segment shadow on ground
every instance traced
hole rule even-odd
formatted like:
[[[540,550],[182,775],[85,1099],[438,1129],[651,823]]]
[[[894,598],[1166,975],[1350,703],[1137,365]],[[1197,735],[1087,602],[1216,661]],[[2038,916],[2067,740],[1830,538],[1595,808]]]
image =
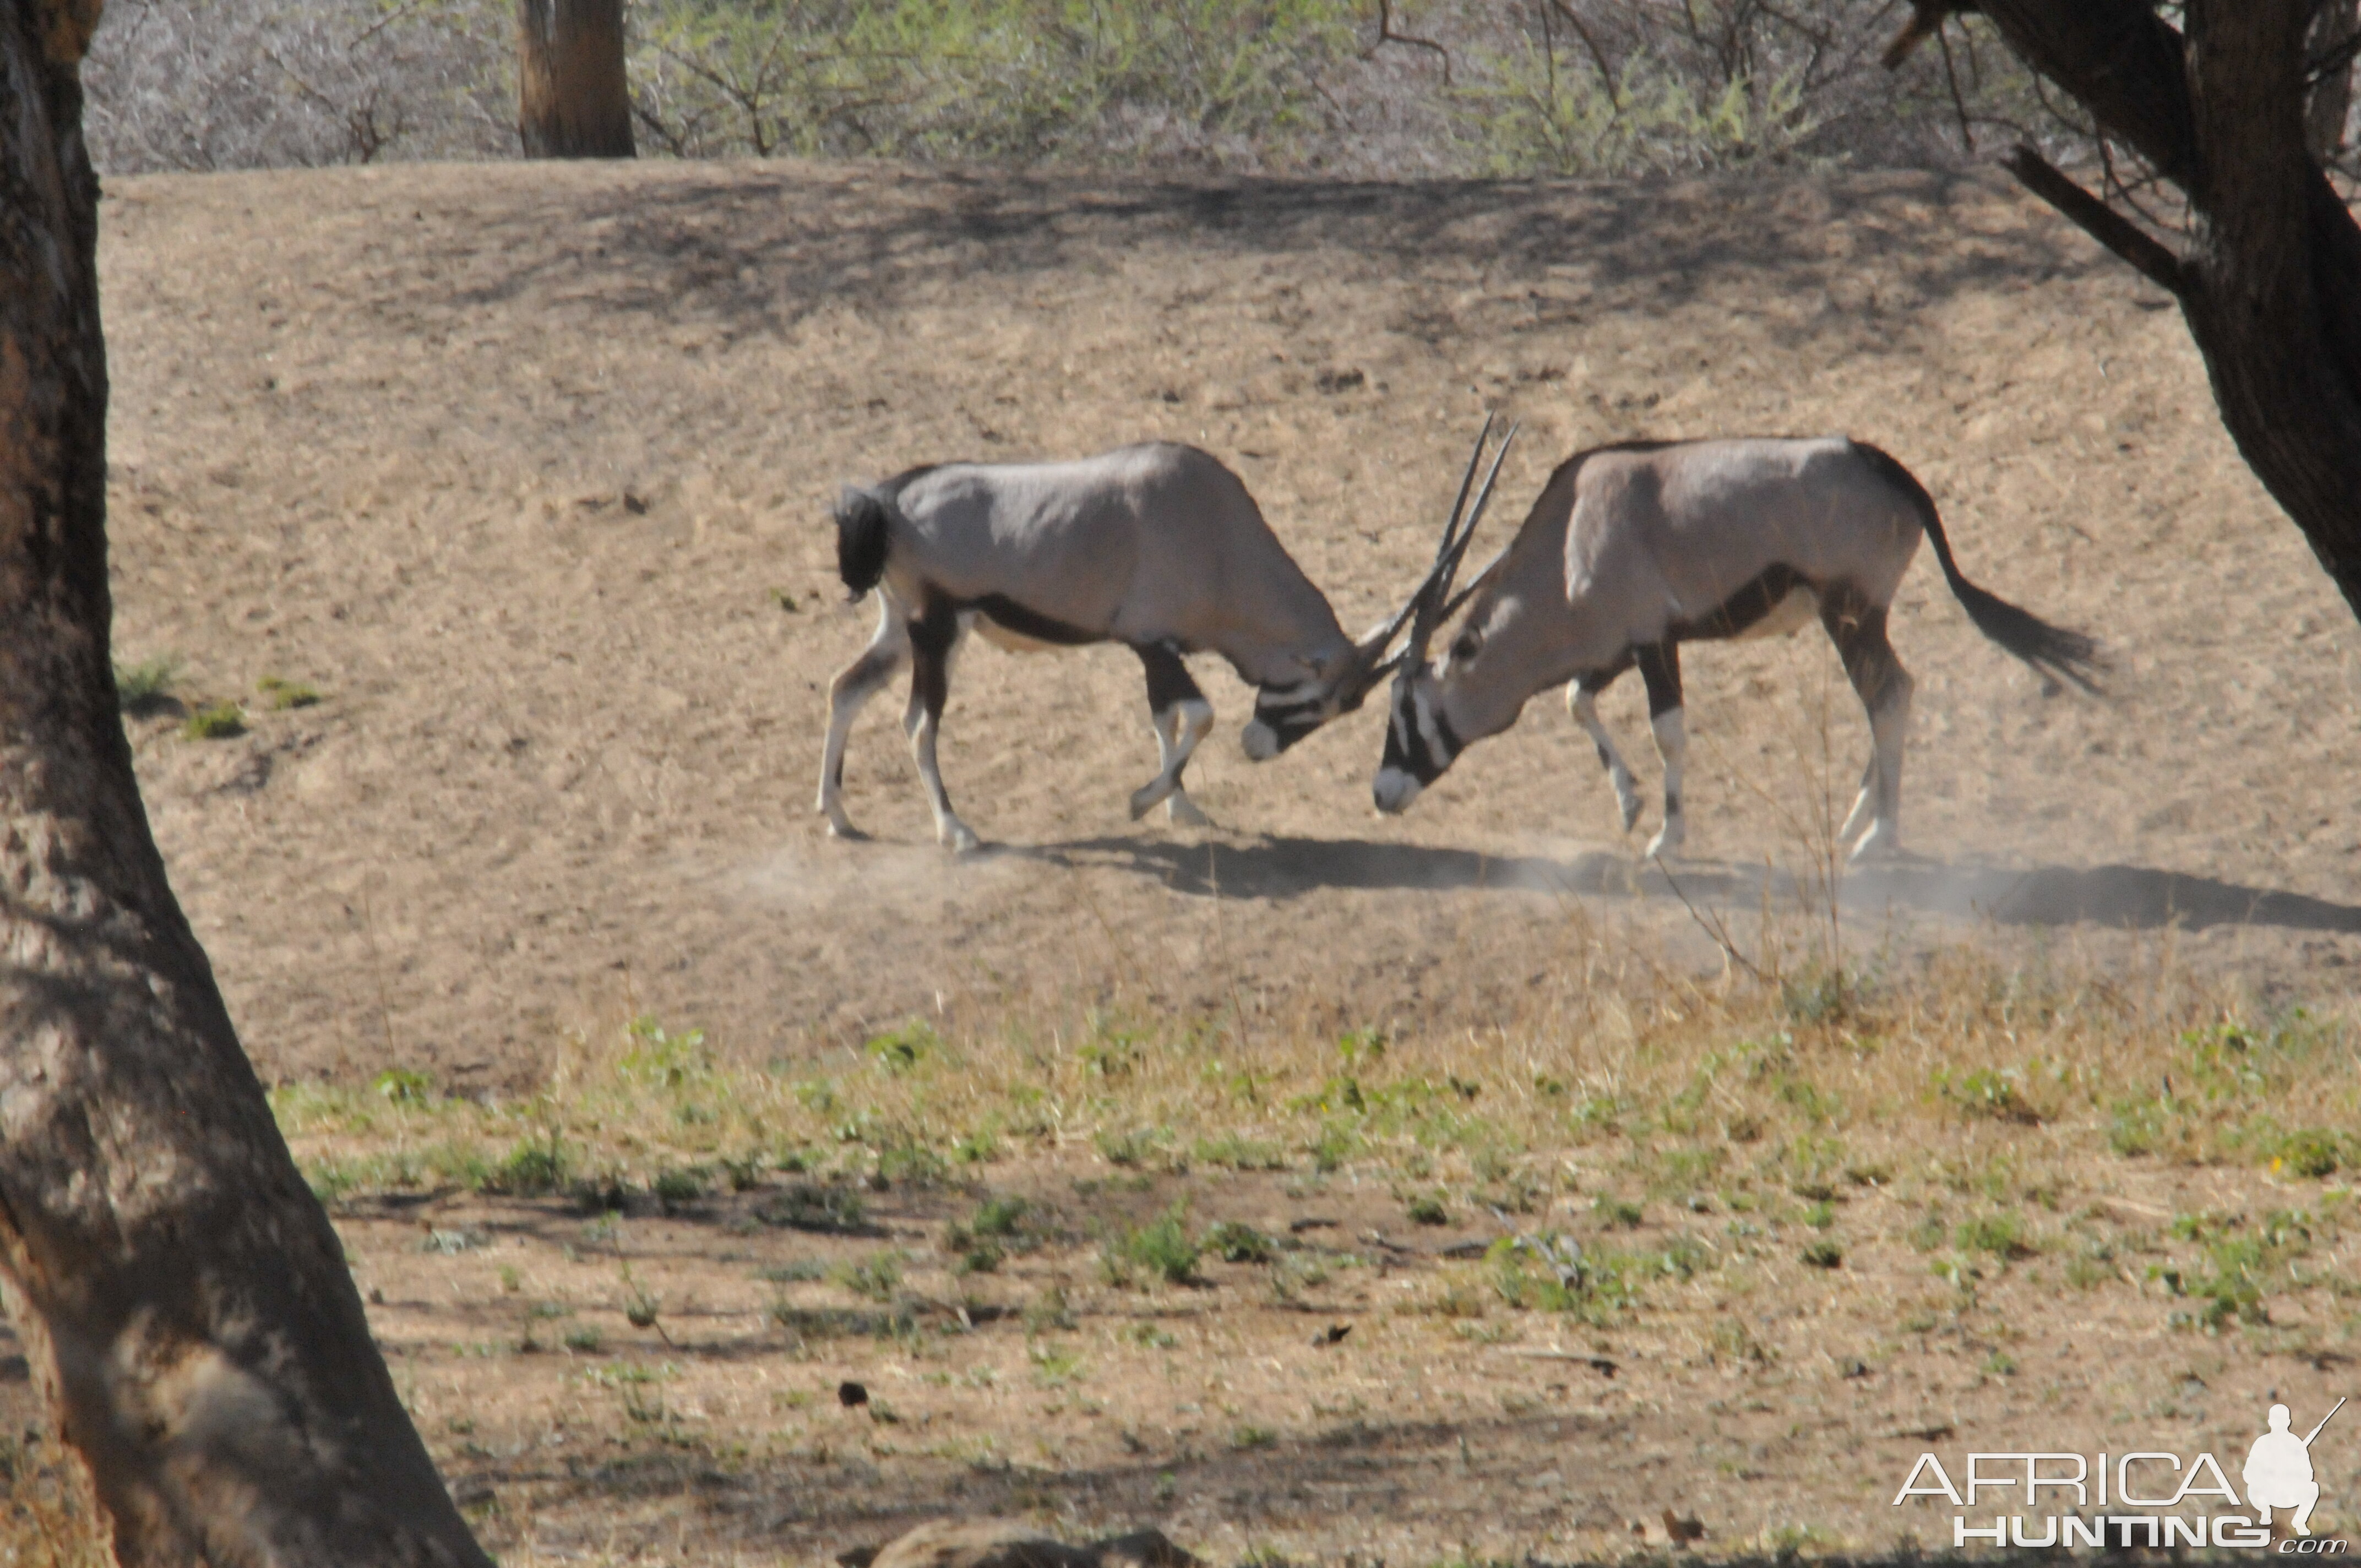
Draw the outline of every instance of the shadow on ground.
[[[1764,899],[1796,901],[1808,892],[1791,874],[1766,867],[1686,861],[1670,870],[1601,850],[1563,860],[1367,840],[1289,838],[1199,844],[1104,837],[1015,852],[1071,867],[1104,866],[1130,871],[1187,895],[1280,900],[1315,890],[1412,891],[1496,890],[1581,898],[1685,899],[1694,904],[1759,907]],[[2200,929],[2224,925],[2344,933],[2361,932],[2361,906],[2146,867],[1955,867],[1916,861],[1849,871],[1840,884],[1846,908],[1872,912],[1900,909],[2017,926],[2063,926],[2084,922],[2118,927]]]

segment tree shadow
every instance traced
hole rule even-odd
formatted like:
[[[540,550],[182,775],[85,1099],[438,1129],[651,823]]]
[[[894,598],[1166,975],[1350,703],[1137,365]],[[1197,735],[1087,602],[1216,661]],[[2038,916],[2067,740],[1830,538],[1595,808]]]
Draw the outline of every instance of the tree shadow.
[[[736,164],[599,185],[518,191],[495,211],[470,214],[471,285],[442,296],[463,306],[494,305],[546,287],[611,312],[715,322],[731,337],[781,333],[822,306],[892,309],[940,285],[1098,268],[1141,245],[1180,244],[1214,255],[1337,255],[1397,278],[1433,265],[1463,289],[1473,261],[1492,285],[1530,281],[1536,292],[1411,310],[1393,328],[1439,342],[1460,332],[1469,311],[1510,310],[1521,323],[1577,323],[1592,311],[1675,308],[1735,282],[1762,298],[1807,298],[1840,284],[1861,297],[1828,308],[1894,329],[1912,308],[1960,291],[2089,270],[2093,258],[2060,248],[2038,225],[1998,234],[1944,221],[1943,210],[1984,200],[1990,181],[1954,172],[1830,173],[1772,181],[1741,176],[1631,182],[1447,180],[1394,182],[1170,178],[1115,182],[1102,178],[862,165]],[[1799,340],[1825,335],[1829,322],[1816,316],[1773,329]],[[543,242],[553,227],[598,236],[596,243],[553,247]],[[1930,226],[1948,235],[1943,246],[1924,243]],[[1848,241],[1832,251],[1828,236],[1841,227]]]
[[[1347,839],[1271,838],[1188,844],[1170,840],[1107,837],[1004,851],[1071,868],[1107,867],[1148,878],[1180,894],[1280,901],[1318,891],[1488,891],[1638,901],[1662,899],[1750,907],[1803,901],[1810,892],[1790,873],[1762,865],[1684,861],[1670,868],[1600,850],[1567,858],[1488,855],[1466,850]],[[2361,933],[2361,906],[2158,869],[2119,864],[2085,868],[1960,867],[1915,861],[1847,871],[1840,883],[1841,905],[1854,911],[1905,909],[1938,916],[1993,920],[2001,925],[2048,927],[2082,923],[2144,929],[2253,926],[2293,930]]]

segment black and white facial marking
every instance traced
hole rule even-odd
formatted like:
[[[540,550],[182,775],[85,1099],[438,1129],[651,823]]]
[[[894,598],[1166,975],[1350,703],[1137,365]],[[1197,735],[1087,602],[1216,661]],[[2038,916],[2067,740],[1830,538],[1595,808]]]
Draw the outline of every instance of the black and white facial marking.
[[[1386,745],[1373,786],[1374,803],[1382,813],[1395,814],[1406,809],[1430,784],[1448,769],[1464,746],[1442,711],[1438,699],[1439,688],[1433,674],[1422,671],[1416,677],[1399,680],[1395,686]]]
[[[1334,685],[1315,677],[1284,686],[1259,687],[1253,717],[1242,732],[1242,745],[1250,761],[1267,761],[1293,746],[1342,711]]]

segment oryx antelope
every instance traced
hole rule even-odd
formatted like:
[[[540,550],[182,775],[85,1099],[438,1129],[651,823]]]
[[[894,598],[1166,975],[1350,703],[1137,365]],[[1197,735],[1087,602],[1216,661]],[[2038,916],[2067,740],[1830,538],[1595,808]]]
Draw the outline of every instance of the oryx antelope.
[[[1569,709],[1593,740],[1629,830],[1642,808],[1631,773],[1596,713],[1596,696],[1635,663],[1642,674],[1664,773],[1664,822],[1647,852],[1670,856],[1685,840],[1681,784],[1686,741],[1678,658],[1681,642],[1792,632],[1817,613],[1869,716],[1873,746],[1858,796],[1839,834],[1857,859],[1896,850],[1904,742],[1914,684],[1887,641],[1888,607],[1924,533],[1948,583],[1978,630],[2044,675],[2090,690],[2100,662],[2091,638],[2050,625],[1967,581],[1958,567],[1934,503],[1917,479],[1883,450],[1842,438],[1629,442],[1582,452],[1557,467],[1511,543],[1455,599],[1450,587],[1474,524],[1449,523],[1435,566],[1407,605],[1412,629],[1394,685],[1389,729],[1373,795],[1380,811],[1401,812],[1473,742],[1510,727],[1532,695],[1567,682]],[[1433,634],[1464,601],[1468,612],[1440,662],[1426,658]]]
[[[1129,800],[1135,820],[1162,801],[1174,822],[1206,821],[1183,791],[1182,772],[1213,718],[1182,658],[1199,650],[1222,654],[1259,694],[1242,741],[1249,758],[1267,761],[1361,701],[1378,675],[1374,664],[1402,622],[1400,617],[1358,646],[1343,632],[1327,601],[1284,551],[1240,479],[1213,457],[1187,445],[1137,444],[1073,462],[989,465],[960,463],[917,468],[870,488],[847,488],[835,510],[840,577],[855,597],[878,588],[881,621],[867,649],[834,678],[818,804],[836,836],[854,834],[840,800],[845,738],[862,705],[909,661],[913,683],[904,721],[942,844],[965,851],[978,839],[950,807],[936,762],[951,652],[970,628],[1012,651],[1119,641],[1140,657],[1161,767]]]

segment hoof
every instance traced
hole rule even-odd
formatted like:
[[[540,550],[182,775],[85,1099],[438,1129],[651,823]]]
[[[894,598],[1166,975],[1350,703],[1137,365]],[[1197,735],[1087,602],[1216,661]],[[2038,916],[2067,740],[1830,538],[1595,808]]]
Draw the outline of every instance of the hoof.
[[[1186,795],[1176,793],[1167,802],[1168,820],[1172,824],[1194,828],[1211,828],[1214,824]]]
[[[1129,798],[1128,806],[1130,819],[1136,822],[1141,820],[1157,805],[1177,796],[1177,786],[1159,786],[1159,783],[1152,782],[1135,792]]]
[[[1902,851],[1898,832],[1881,828],[1873,828],[1854,847],[1848,858],[1848,864],[1864,864],[1892,860],[1899,857]]]
[[[870,835],[852,825],[849,820],[835,819],[829,822],[826,831],[830,839],[849,842],[865,842],[870,840]]]
[[[939,829],[939,843],[955,854],[963,855],[974,852],[981,848],[982,842],[975,833],[961,823],[954,822]]]
[[[1685,834],[1668,827],[1654,837],[1646,848],[1645,853],[1646,859],[1672,861],[1679,858],[1685,842]]]

